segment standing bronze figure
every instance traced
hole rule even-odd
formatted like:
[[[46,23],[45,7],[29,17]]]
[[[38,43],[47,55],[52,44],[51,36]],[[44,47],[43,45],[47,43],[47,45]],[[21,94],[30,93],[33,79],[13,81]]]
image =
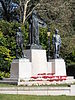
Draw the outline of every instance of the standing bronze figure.
[[[41,19],[38,15],[36,11],[33,11],[30,19],[29,28],[29,36],[30,40],[29,38],[30,45],[35,45],[39,48],[40,48],[39,45],[40,47],[39,40],[39,27],[46,27],[47,26],[43,19]]]
[[[55,29],[55,34],[53,36],[53,41],[52,39],[53,42],[54,48],[55,46],[54,51],[54,57],[55,59],[59,58],[59,54],[61,43],[61,39],[59,34],[58,36],[58,31],[59,30]]]
[[[16,58],[19,58],[19,49],[21,49],[21,58],[24,58],[25,57],[23,51],[24,51],[23,46],[23,36],[21,32],[21,27],[19,27],[18,30],[18,32],[16,32]]]

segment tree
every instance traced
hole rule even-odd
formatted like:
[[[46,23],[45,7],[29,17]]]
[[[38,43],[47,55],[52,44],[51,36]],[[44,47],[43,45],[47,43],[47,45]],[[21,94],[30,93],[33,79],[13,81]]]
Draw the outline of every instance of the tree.
[[[39,0],[21,0],[19,1],[20,9],[20,19],[23,17],[22,21],[23,23],[24,24],[26,20],[30,15],[35,8],[39,5]]]
[[[15,11],[14,8],[15,10],[17,6],[18,8],[18,5],[14,3],[12,3],[12,0],[0,0],[1,3],[3,8],[3,19],[8,20],[6,21],[10,21],[12,17],[13,13],[14,15]],[[13,11],[12,12],[12,10],[13,10]],[[14,13],[13,12],[14,10]]]
[[[24,9],[23,20],[23,24],[24,24],[26,17],[27,6],[30,1],[31,0],[26,0],[24,4]]]
[[[4,37],[2,32],[0,30],[0,70],[2,70],[3,72],[4,68],[7,72],[9,69],[10,62],[11,62],[13,57],[11,56],[10,55],[11,50],[9,50],[6,46],[6,38]],[[7,66],[8,66],[8,67],[7,68]]]
[[[5,14],[6,19],[9,20],[7,9],[3,0],[0,0],[1,3]]]
[[[62,43],[61,50],[61,54],[62,58],[64,58],[66,62],[68,68],[68,66],[74,66],[75,64],[75,44],[74,46],[75,42],[75,35],[72,36],[68,37],[70,36],[63,38],[62,39]]]
[[[25,21],[30,15],[32,12],[39,5],[39,0],[13,0],[13,3],[12,0],[0,0],[1,3],[4,11],[4,14],[7,21],[10,21],[11,19],[15,19],[15,17],[13,17],[13,15],[16,16],[18,18],[18,20],[16,19],[17,21],[22,22],[24,25]],[[19,19],[21,20],[19,21]],[[20,12],[18,13],[18,12]],[[5,2],[6,1],[6,2]],[[7,5],[6,4],[7,4]],[[14,9],[15,8],[15,9]],[[15,13],[16,13],[16,14]],[[14,14],[15,14],[15,15]]]

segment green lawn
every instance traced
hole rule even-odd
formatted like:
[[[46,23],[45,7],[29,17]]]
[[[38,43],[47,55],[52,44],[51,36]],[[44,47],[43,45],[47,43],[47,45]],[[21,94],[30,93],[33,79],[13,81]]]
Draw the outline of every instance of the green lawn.
[[[0,94],[0,100],[75,100],[75,97],[73,96],[34,96],[20,95],[12,95]]]
[[[0,87],[12,87],[17,86],[17,85],[5,84],[1,84],[0,82]]]
[[[46,86],[57,87],[63,87],[61,86],[65,87],[68,87],[68,84],[55,84],[57,85],[52,84],[50,85],[40,85],[39,87]],[[22,86],[24,85],[20,86],[8,84],[0,84],[0,87],[27,87],[27,86]],[[32,86],[28,86],[30,87],[37,87],[39,86],[33,85]]]

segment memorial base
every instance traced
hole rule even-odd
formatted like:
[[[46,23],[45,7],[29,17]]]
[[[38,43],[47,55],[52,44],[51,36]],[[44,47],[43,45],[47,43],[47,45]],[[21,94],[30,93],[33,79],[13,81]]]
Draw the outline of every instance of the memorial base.
[[[40,73],[47,73],[47,61],[46,54],[46,50],[34,49],[28,49],[30,50],[25,50],[25,54],[26,56],[30,61],[31,63],[32,61],[32,75],[36,75]]]
[[[15,79],[19,79],[17,80],[24,79],[29,79],[31,76],[31,64],[28,59],[24,58],[20,59],[16,59],[12,61],[14,62],[11,63],[10,75],[10,78]]]
[[[52,76],[55,72],[55,66],[52,66],[52,61],[48,62],[47,63],[47,73],[50,73]]]
[[[54,69],[55,76],[66,76],[66,67],[64,59],[53,59],[52,61],[51,59],[52,65],[52,66]]]

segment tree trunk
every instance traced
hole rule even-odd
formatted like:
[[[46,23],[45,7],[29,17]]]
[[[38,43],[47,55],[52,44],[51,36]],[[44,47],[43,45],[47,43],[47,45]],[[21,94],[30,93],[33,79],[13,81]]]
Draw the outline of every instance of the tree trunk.
[[[22,1],[20,0],[20,4],[19,2],[20,6],[20,23],[22,20]]]
[[[23,24],[24,24],[26,17],[27,6],[30,1],[31,0],[27,0],[24,4],[24,9],[23,20]]]

